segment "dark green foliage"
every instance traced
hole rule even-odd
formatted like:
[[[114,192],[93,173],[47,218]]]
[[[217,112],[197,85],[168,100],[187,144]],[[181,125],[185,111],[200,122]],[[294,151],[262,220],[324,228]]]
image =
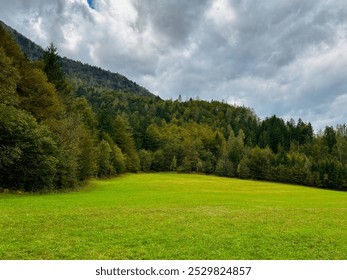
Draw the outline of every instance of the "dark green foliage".
[[[59,189],[75,187],[79,182],[96,175],[98,170],[99,151],[98,147],[99,137],[99,130],[96,116],[86,99],[73,97],[69,92],[69,86],[62,73],[55,47],[51,45],[44,54],[45,63],[32,63],[25,58],[9,34],[0,26],[0,63],[1,67],[0,78],[1,82],[0,95],[2,106],[2,127],[0,144],[1,150],[1,162],[0,171],[1,177],[0,188],[21,189],[28,191],[47,189]],[[119,148],[112,145],[110,158],[114,174],[125,172],[125,159]],[[11,105],[17,106],[20,110],[11,107]],[[69,97],[65,98],[68,92]]]
[[[78,178],[81,182],[96,175],[98,166],[97,165],[98,155],[98,151],[91,133],[88,129],[83,126],[79,126],[79,148],[80,152],[77,158],[77,163],[78,167],[77,170]]]
[[[120,174],[125,172],[126,170],[126,158],[119,147],[114,142],[112,138],[107,134],[107,133],[103,135],[103,137],[108,143],[111,149],[110,162],[112,166],[113,172],[113,174]]]
[[[139,151],[139,155],[140,161],[141,170],[145,172],[149,172],[151,169],[153,158],[152,153],[149,151],[143,149]]]
[[[289,150],[290,142],[289,133],[288,129],[283,120],[275,116],[273,116],[264,120],[261,125],[260,130],[259,143],[260,147],[265,148],[267,145],[275,153],[277,153],[279,145],[285,148],[285,150]]]
[[[61,88],[65,81],[63,72],[61,68],[61,63],[57,49],[52,42],[49,47],[44,51],[42,59],[44,63],[44,70],[47,76],[49,82],[53,84],[58,88],[56,89],[61,89]]]
[[[0,99],[1,103],[0,122],[0,187],[25,190],[60,189],[71,188],[91,177],[115,176],[127,172],[174,171],[192,173],[203,173],[231,177],[292,183],[347,191],[347,130],[345,125],[329,127],[314,136],[312,125],[299,119],[297,123],[293,120],[286,123],[280,118],[273,116],[261,121],[251,109],[214,101],[210,102],[190,99],[184,103],[181,98],[175,101],[165,101],[149,93],[123,76],[61,58],[53,44],[40,54],[43,60],[34,63],[27,60],[9,34],[0,26]]]
[[[152,166],[151,164],[151,169],[155,171],[168,171],[169,166],[165,165],[165,154],[163,150],[162,149],[158,149],[160,150],[155,151],[153,155]]]
[[[56,173],[56,166],[58,162],[57,155],[57,147],[53,135],[46,126],[41,125],[36,122],[35,118],[26,112],[13,108],[13,107],[0,104],[0,186],[5,188],[29,191],[37,191],[45,189],[49,189],[54,187],[54,177]]]
[[[143,143],[144,148],[154,151],[158,149],[160,146],[161,136],[158,126],[154,124],[152,124],[148,126],[145,132],[145,137]]]
[[[139,158],[132,135],[131,127],[127,123],[125,119],[118,115],[114,121],[115,130],[112,136],[114,140],[123,152],[125,156],[126,160],[126,167],[128,171],[135,172],[140,169],[140,162]]]
[[[222,159],[222,158],[217,161],[215,173],[219,176],[230,177],[234,177],[236,173],[235,170],[235,169],[232,163],[229,159]]]
[[[346,165],[347,163],[347,126],[345,125],[341,125],[337,127],[336,136],[336,149],[337,157],[342,164]]]
[[[171,162],[170,166],[170,170],[176,172],[177,170],[177,160],[176,156],[174,156]]]
[[[238,176],[242,179],[249,179],[251,177],[251,173],[249,168],[250,162],[249,164],[249,160],[247,156],[246,156],[242,158],[238,166],[237,170]]]
[[[326,144],[328,148],[329,153],[331,153],[334,147],[337,143],[335,129],[334,131],[333,127],[326,127],[325,129],[323,138],[326,143]]]
[[[271,179],[272,181],[276,181],[295,184],[310,185],[308,186],[316,185],[316,180],[315,175],[316,176],[312,170],[312,164],[308,157],[304,154],[292,151],[284,156],[285,160],[276,166],[271,167],[272,174]]]
[[[75,98],[72,105],[72,111],[75,119],[79,119],[92,134],[95,138],[97,136],[98,132],[98,123],[96,114],[93,111],[90,105],[86,99],[82,97],[78,98]]]
[[[121,115],[126,117],[129,126],[133,128],[132,133],[137,150],[141,150],[141,170],[148,170],[149,160],[144,151],[150,151],[151,157],[150,170],[159,171],[176,170],[182,172],[203,172],[209,174],[214,173],[221,176],[238,176],[242,178],[251,178],[259,180],[268,180],[315,186],[325,186],[324,182],[328,182],[327,177],[311,163],[321,161],[332,155],[334,161],[347,160],[347,141],[346,133],[340,128],[339,137],[335,136],[336,142],[328,140],[327,133],[320,135],[314,135],[311,125],[300,120],[296,124],[293,120],[286,123],[281,119],[275,116],[260,122],[251,110],[217,102],[208,102],[199,100],[179,101],[164,101],[157,98],[105,91],[106,92],[84,89],[84,94],[98,114],[102,130],[114,135],[119,134],[118,129],[114,119]],[[329,179],[329,188],[342,189],[341,185],[337,185],[337,180]],[[342,165],[341,169],[346,170],[346,166]]]
[[[0,103],[8,105],[17,105],[19,102],[19,96],[16,90],[17,85],[20,79],[20,75],[18,70],[13,65],[12,59],[7,56],[5,51],[1,46],[0,51]]]
[[[57,117],[63,110],[62,102],[59,98],[57,93],[53,85],[47,82],[47,78],[44,72],[27,64],[22,68],[21,73],[22,78],[19,82],[17,86],[17,90],[20,96],[20,107],[25,110],[31,113],[39,121],[43,121],[53,117]]]
[[[99,165],[98,172],[98,176],[102,176],[100,177],[106,176],[110,176],[115,174],[114,172],[114,168],[111,162],[111,156],[112,150],[108,142],[104,140],[102,140],[99,145],[99,158],[98,167]]]
[[[55,177],[55,183],[57,188],[62,189],[71,187],[76,186],[78,182],[79,172],[79,159],[81,155],[80,141],[81,139],[80,128],[79,124],[75,122],[72,118],[66,118],[59,120],[52,120],[47,123],[51,130],[54,134],[56,138],[57,142],[58,150],[58,156],[57,173]]]
[[[239,163],[243,157],[245,153],[245,149],[244,140],[245,136],[243,131],[244,130],[240,129],[237,137],[235,137],[234,132],[231,130],[227,143],[227,152],[226,150],[229,159],[233,164],[234,166],[238,166]]]
[[[262,149],[257,146],[256,147],[249,150],[246,155],[247,159],[247,167],[249,170],[249,178],[257,180],[267,180],[271,181],[272,180],[271,167],[273,163],[274,159],[274,155],[271,150],[272,149],[268,148]]]
[[[313,164],[313,170],[318,172],[319,176],[320,187],[324,188],[342,190],[347,191],[347,170],[346,166],[343,166],[341,162],[331,158],[326,159]]]

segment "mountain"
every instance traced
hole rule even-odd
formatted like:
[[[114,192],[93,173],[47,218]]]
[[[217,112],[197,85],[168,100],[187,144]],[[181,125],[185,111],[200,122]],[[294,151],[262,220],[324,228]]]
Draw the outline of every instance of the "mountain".
[[[77,61],[65,57],[61,57],[61,62],[64,73],[66,74],[71,82],[77,86],[82,85],[85,87],[89,87],[121,91],[126,93],[131,92],[143,96],[150,96],[154,97],[154,95],[146,89],[122,75],[118,73],[113,73],[109,71]],[[14,29],[8,26],[0,20],[0,24],[11,33],[25,55],[31,60],[38,60],[43,56],[44,49]]]
[[[59,67],[47,59],[43,73],[40,69],[40,63],[32,63],[26,59],[14,39],[20,42],[27,55],[34,59],[42,55],[42,49],[17,32],[11,33],[0,27],[0,189],[32,191],[60,190],[75,187],[91,177],[108,177],[126,172],[173,171],[188,173],[203,173],[221,176],[299,184],[337,190],[347,190],[347,126],[328,127],[320,134],[314,135],[312,125],[301,120],[287,122],[275,116],[260,120],[252,109],[217,101],[189,100],[162,100],[120,75],[64,58],[66,76],[62,77]],[[75,91],[68,92],[63,86],[68,78],[73,82]],[[54,52],[54,63],[59,59]],[[112,86],[120,90],[111,90]]]

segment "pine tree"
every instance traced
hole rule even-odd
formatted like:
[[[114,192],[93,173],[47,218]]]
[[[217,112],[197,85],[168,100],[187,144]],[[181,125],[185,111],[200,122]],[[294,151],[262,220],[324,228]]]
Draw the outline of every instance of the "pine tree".
[[[44,70],[48,78],[48,81],[56,86],[57,89],[60,90],[64,87],[65,82],[64,81],[64,74],[61,68],[61,63],[59,55],[57,49],[53,43],[51,43],[49,47],[44,51],[42,59],[43,59],[44,63]]]

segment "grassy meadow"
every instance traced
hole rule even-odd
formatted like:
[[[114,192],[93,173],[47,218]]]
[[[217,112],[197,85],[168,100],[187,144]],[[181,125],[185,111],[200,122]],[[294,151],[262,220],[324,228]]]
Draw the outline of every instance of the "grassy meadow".
[[[347,193],[310,188],[300,186],[222,178],[213,176],[166,173],[157,174],[132,174],[109,180],[93,180],[82,191],[67,193],[38,195],[24,195],[0,194],[0,259],[272,259],[347,259]]]

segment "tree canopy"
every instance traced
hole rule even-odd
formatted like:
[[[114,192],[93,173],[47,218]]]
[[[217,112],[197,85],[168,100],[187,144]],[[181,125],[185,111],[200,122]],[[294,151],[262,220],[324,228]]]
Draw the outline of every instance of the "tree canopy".
[[[128,85],[115,90],[111,88],[84,82],[75,75],[65,75],[56,47],[52,44],[43,52],[42,60],[34,62],[27,59],[9,33],[0,26],[0,187],[14,190],[37,191],[72,188],[79,185],[89,178],[114,176],[127,172],[173,171],[177,172],[214,174],[222,176],[283,182],[347,191],[347,129],[344,123],[335,128],[327,127],[321,132],[314,134],[311,124],[299,119],[286,121],[274,115],[261,121],[252,109],[216,101],[191,100],[183,101],[180,95],[177,100],[163,100],[156,96],[132,89]]]

